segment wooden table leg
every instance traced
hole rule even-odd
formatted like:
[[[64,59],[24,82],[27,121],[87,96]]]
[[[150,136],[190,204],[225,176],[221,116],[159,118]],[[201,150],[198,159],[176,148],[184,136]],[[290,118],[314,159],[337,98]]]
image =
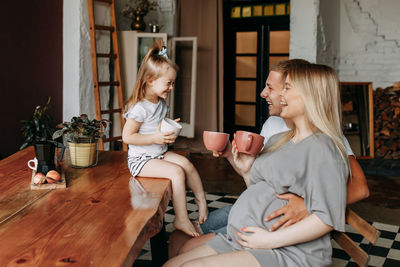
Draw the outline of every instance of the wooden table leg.
[[[150,239],[152,258],[152,265],[155,266],[162,266],[168,259],[168,251],[167,238],[167,234],[165,228],[165,222],[163,219],[163,224],[161,229],[160,232]]]

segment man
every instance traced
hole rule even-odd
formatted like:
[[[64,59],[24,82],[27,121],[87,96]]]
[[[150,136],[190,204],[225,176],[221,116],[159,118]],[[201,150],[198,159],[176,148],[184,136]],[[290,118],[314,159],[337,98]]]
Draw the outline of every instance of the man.
[[[270,116],[264,124],[260,134],[265,137],[264,145],[272,135],[289,130],[289,128],[283,119],[278,117],[281,112],[282,108],[280,103],[281,95],[286,77],[288,67],[299,59],[282,61],[271,67],[269,75],[266,82],[266,86],[259,95],[267,101]],[[230,206],[216,210],[210,213],[207,221],[200,226],[205,235],[189,240],[182,246],[185,240],[189,239],[176,232],[172,233],[170,239],[170,256],[174,256],[177,252],[182,253],[200,245],[210,240],[218,233],[226,234],[226,228]],[[308,213],[305,207],[304,200],[300,197],[291,193],[285,193],[276,197],[289,201],[287,205],[279,209],[266,217],[267,222],[277,217],[282,216],[273,225],[269,230],[273,231],[284,228],[299,221],[308,216]],[[346,139],[344,138],[349,157],[352,175],[352,179],[348,179],[347,190],[347,204],[353,203],[369,196],[369,192],[364,174],[360,166],[356,160]],[[231,146],[230,144],[224,152],[213,152],[214,156],[219,157],[226,157],[236,171],[240,173],[236,168],[231,151]],[[307,64],[307,61],[299,60],[303,63]],[[173,239],[180,240],[175,243]],[[252,234],[257,236],[257,233]]]

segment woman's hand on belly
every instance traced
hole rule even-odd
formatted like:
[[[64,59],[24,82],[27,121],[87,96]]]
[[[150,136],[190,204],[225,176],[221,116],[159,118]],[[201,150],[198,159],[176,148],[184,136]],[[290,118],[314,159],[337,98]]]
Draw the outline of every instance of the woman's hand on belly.
[[[271,249],[276,248],[276,244],[274,241],[274,233],[269,232],[265,229],[258,227],[243,227],[241,232],[235,232],[238,237],[237,241],[243,248],[260,249]]]

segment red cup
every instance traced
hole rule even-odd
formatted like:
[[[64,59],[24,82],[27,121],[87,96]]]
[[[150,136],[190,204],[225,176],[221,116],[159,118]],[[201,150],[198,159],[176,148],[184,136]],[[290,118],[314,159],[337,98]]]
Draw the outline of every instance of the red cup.
[[[260,152],[263,147],[264,143],[264,137],[258,134],[250,132],[244,131],[238,131],[237,130],[235,139],[237,147],[239,152],[255,156]]]
[[[205,146],[208,150],[221,152],[225,149],[229,141],[229,134],[220,132],[207,131],[203,131],[203,141]]]

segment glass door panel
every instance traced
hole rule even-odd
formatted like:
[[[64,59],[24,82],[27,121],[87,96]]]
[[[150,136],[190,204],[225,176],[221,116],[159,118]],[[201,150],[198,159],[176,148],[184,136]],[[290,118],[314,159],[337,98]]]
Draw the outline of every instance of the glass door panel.
[[[236,125],[254,127],[256,126],[256,104],[252,105],[236,104],[235,107],[235,123]]]
[[[236,93],[235,98],[236,102],[255,102],[256,100],[256,93],[257,95],[256,88],[256,81],[247,81],[237,80],[235,84],[236,86]]]
[[[236,53],[257,53],[257,32],[237,32],[236,35]]]
[[[153,47],[154,42],[161,40],[162,40],[161,38],[147,37],[140,37],[142,38],[138,38],[138,48],[137,46],[138,51],[137,52],[138,56],[137,65],[137,70],[139,70],[141,63],[144,58],[149,50]]]
[[[186,123],[190,123],[191,109],[190,111],[191,88],[192,63],[193,47],[193,43],[187,41],[175,42],[175,61],[180,68],[175,83],[174,104],[174,108],[173,112],[175,118],[181,118],[181,122]]]
[[[257,75],[257,56],[237,56],[236,59],[236,77],[239,78],[253,78],[255,79]]]
[[[269,68],[273,65],[279,62],[279,61],[288,60],[289,58],[289,56],[274,56],[270,55],[269,60]]]
[[[280,61],[287,60],[289,59],[289,55],[290,35],[290,31],[270,31],[269,40],[269,68]]]
[[[270,31],[270,51],[269,49],[270,54],[280,54],[284,53],[285,54],[289,54],[290,31]]]
[[[258,31],[238,31],[236,34],[236,46],[235,55],[236,61],[234,82],[235,88],[235,113],[234,122],[235,126],[254,127],[256,126],[256,109],[257,87],[257,65]]]

